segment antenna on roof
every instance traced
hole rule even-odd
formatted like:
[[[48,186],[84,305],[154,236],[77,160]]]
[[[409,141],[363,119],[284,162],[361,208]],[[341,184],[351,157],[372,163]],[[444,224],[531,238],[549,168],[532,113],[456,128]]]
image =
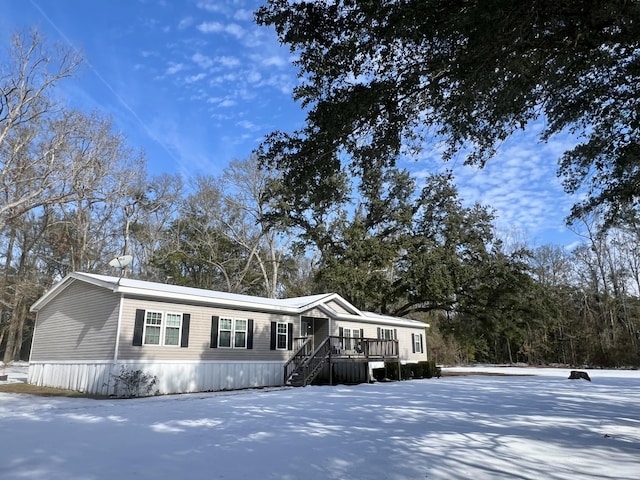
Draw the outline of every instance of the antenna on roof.
[[[117,283],[119,285],[121,279],[124,275],[127,266],[132,262],[133,258],[131,255],[122,255],[112,259],[109,263],[110,266],[116,268],[120,268],[121,270],[120,276]]]

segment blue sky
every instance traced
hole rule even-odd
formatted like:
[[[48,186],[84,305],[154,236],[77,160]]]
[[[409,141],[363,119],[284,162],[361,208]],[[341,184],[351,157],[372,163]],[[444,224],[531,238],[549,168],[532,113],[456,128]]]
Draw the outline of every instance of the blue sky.
[[[0,31],[4,40],[14,31],[35,26],[51,41],[70,44],[82,51],[88,62],[77,77],[64,83],[61,94],[75,107],[99,111],[112,117],[117,128],[125,134],[131,147],[145,150],[151,174],[178,172],[188,178],[196,173],[219,174],[231,160],[246,158],[266,134],[276,129],[291,131],[301,126],[304,114],[291,98],[291,91],[298,81],[288,48],[280,46],[273,30],[253,24],[253,11],[263,2],[256,0],[3,0]],[[421,158],[406,165],[418,177],[448,168],[454,171],[463,200],[494,206],[498,215],[498,228],[506,234],[526,238],[534,245],[549,243],[569,245],[579,239],[564,227],[564,219],[575,199],[564,194],[555,173],[557,159],[568,144],[559,139],[542,145],[537,142],[534,128],[511,139],[501,147],[499,155],[482,170],[464,167],[461,160],[443,164],[437,158],[437,152],[425,152]]]

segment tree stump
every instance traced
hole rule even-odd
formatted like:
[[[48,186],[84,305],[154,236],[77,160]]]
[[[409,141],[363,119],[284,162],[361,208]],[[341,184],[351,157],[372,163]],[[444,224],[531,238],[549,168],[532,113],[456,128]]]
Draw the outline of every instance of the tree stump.
[[[583,371],[571,371],[569,376],[568,379],[583,379],[588,381],[592,381],[591,380],[587,372]]]

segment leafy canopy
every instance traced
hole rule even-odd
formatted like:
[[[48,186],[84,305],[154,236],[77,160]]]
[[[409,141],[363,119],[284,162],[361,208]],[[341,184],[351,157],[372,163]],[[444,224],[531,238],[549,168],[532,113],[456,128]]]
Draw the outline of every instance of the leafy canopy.
[[[385,167],[392,166],[400,154],[414,154],[434,138],[445,142],[444,160],[461,151],[469,164],[482,165],[493,156],[499,143],[537,118],[547,120],[540,139],[544,140],[560,132],[572,132],[579,140],[559,160],[559,170],[569,194],[585,188],[589,195],[573,209],[574,217],[603,205],[610,219],[625,207],[637,208],[640,177],[640,2],[627,0],[588,1],[584,0],[481,1],[465,0],[359,0],[309,1],[269,0],[256,12],[257,23],[274,27],[279,37],[296,55],[301,83],[295,90],[295,97],[307,110],[306,125],[294,133],[276,132],[267,137],[259,152],[263,160],[281,169],[290,180],[293,196],[309,199],[309,191],[324,199],[341,194],[334,184],[345,160],[365,189]]]

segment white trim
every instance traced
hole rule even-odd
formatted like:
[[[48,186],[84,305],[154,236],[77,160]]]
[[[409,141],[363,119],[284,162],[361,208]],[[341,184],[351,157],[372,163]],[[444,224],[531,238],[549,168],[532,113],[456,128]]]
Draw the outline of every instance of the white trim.
[[[289,322],[285,321],[276,321],[275,344],[275,351],[288,351],[289,335],[290,335],[289,328]],[[279,344],[278,340],[280,335],[284,335],[285,339],[285,345],[282,349],[278,346]],[[286,326],[284,334],[279,332],[278,326],[282,324]],[[293,332],[290,333],[293,335]]]
[[[116,334],[116,337],[114,353],[114,362],[117,362],[119,353],[119,347],[121,332],[122,319],[123,315],[124,301],[124,295],[120,295],[120,302],[118,314]]]
[[[154,360],[146,359],[123,359],[116,362],[119,364],[198,364],[237,364],[252,363],[245,360],[164,360],[158,359]],[[75,364],[114,364],[113,360],[78,360],[72,361],[50,360],[41,360],[30,362],[30,364]],[[285,361],[267,361],[261,360],[254,362],[258,363],[283,365]]]
[[[35,340],[37,332],[38,317],[39,315],[40,314],[36,313],[36,317],[34,322],[33,331],[32,335],[30,352],[29,357],[29,362],[30,364],[32,360],[33,351],[34,351],[33,347]]]

